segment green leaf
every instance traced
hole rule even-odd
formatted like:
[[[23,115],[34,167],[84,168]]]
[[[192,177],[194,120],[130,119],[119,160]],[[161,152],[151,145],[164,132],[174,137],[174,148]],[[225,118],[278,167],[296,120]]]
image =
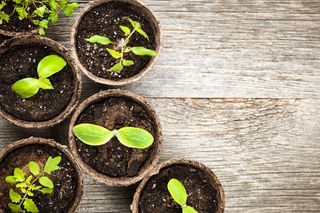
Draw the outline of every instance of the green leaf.
[[[181,182],[179,180],[175,179],[171,179],[168,183],[167,186],[168,190],[170,193],[175,202],[182,206],[183,205],[185,205],[187,201],[187,193],[185,188]]]
[[[129,66],[134,65],[134,62],[131,60],[124,60],[124,58],[122,62],[123,66]]]
[[[6,6],[6,2],[2,2],[0,5],[0,10],[1,10]]]
[[[0,24],[4,23],[3,22],[2,20],[7,21],[5,22],[9,22],[10,18],[11,17],[7,14],[2,12],[0,14],[0,19],[1,23]]]
[[[198,213],[193,207],[187,206],[183,208],[182,209],[182,213]]]
[[[40,166],[38,165],[39,164],[33,161],[30,161],[28,165],[29,165],[29,170],[32,174],[36,176],[37,175],[39,174],[40,170]]]
[[[52,180],[45,176],[44,176],[40,178],[39,181],[40,184],[45,187],[52,188],[50,189],[54,188],[54,184],[53,184]]]
[[[48,28],[49,20],[45,19],[44,19],[40,21],[38,25],[42,28],[47,29]]]
[[[129,28],[125,26],[120,25],[120,29],[127,35],[129,35],[131,32],[130,28]]]
[[[5,179],[6,182],[12,184],[18,183],[17,182],[17,181],[15,177],[13,176],[7,176]]]
[[[28,191],[24,188],[22,188],[20,189],[23,194],[24,194]]]
[[[46,194],[50,194],[54,191],[53,190],[52,188],[44,188],[40,190],[41,193]]]
[[[38,213],[39,211],[36,205],[32,199],[26,198],[23,204],[24,208],[29,212],[34,213]]]
[[[11,88],[12,88],[12,90],[23,98],[29,98],[33,96],[38,93],[39,90],[38,79],[32,78],[24,78],[26,79],[22,79],[14,83]]]
[[[31,191],[35,191],[40,189],[41,187],[42,186],[30,185],[29,188]]]
[[[65,9],[66,6],[69,0],[61,0],[60,3],[60,5],[61,9]]]
[[[137,32],[149,41],[149,37],[146,33],[145,31],[144,31],[140,28],[135,30],[137,31]]]
[[[44,36],[45,34],[45,30],[44,29],[40,27],[38,32],[40,36]]]
[[[94,35],[89,38],[85,39],[87,41],[91,43],[95,43],[103,45],[107,45],[111,43],[112,43],[110,39],[104,36]]]
[[[121,57],[121,53],[118,52],[114,50],[107,48],[106,49],[113,58],[118,59]]]
[[[21,201],[22,197],[19,193],[16,192],[12,189],[10,189],[9,194],[9,196],[11,200],[11,202],[15,203],[19,203]]]
[[[30,190],[29,192],[28,190],[27,195],[31,197],[34,196],[34,192],[33,194]]]
[[[47,78],[60,71],[67,65],[67,62],[61,57],[57,55],[48,55],[41,60],[38,65],[37,70],[39,77],[43,77]]]
[[[132,148],[136,148],[143,149],[148,147],[151,146],[154,140],[153,136],[147,131],[143,129],[134,127],[124,127],[118,130],[116,135],[120,143],[128,147]]]
[[[50,6],[52,10],[56,11],[58,9],[59,5],[55,0],[51,0],[50,2]]]
[[[14,171],[14,177],[16,178],[17,182],[23,182],[25,179],[25,175],[22,169],[18,168],[15,168]]]
[[[78,3],[71,3],[68,5],[67,6],[64,11],[64,14],[67,16],[72,16],[74,14],[74,10],[78,8],[79,7]]]
[[[81,124],[80,124],[73,127],[73,131],[75,135],[79,140],[88,145],[94,146],[98,146],[106,143],[111,140],[111,138],[115,135],[111,131],[103,127],[97,125],[85,123]]]
[[[49,79],[44,77],[41,77],[39,80],[39,87],[42,89],[54,89],[54,88],[51,83]]]
[[[59,169],[59,163],[60,163],[62,158],[60,157],[62,156],[58,156],[54,158],[53,158],[50,156],[47,161],[45,165],[44,170],[46,173],[50,175],[51,173],[51,172],[55,171]]]
[[[17,204],[9,203],[8,206],[10,209],[12,213],[20,213],[24,212],[21,208],[21,206]]]
[[[139,22],[133,20],[128,17],[124,18],[127,19],[133,27],[133,28],[137,30],[137,29],[141,29],[141,26]]]
[[[28,12],[22,7],[16,7],[15,10],[18,14],[20,20],[26,19],[28,16]]]
[[[33,13],[38,16],[41,17],[43,17],[47,9],[45,5],[44,5],[40,7],[39,6],[36,10],[35,9]]]
[[[25,181],[27,184],[31,184],[31,181],[33,177],[32,175],[29,175]]]
[[[58,14],[56,12],[52,11],[49,15],[48,19],[52,22],[50,23],[57,23],[59,18]]]
[[[136,55],[142,56],[146,56],[144,55],[154,57],[157,55],[157,52],[143,47],[131,47],[132,52]]]
[[[116,64],[107,71],[113,71],[117,73],[120,73],[123,69],[123,65],[120,63],[122,62]]]
[[[17,184],[16,183],[16,188],[26,188],[27,186],[28,185],[24,182],[22,182]]]

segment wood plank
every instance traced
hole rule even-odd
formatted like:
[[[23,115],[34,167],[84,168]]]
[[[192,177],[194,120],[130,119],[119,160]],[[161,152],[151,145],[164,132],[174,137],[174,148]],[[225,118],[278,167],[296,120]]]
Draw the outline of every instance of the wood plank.
[[[315,212],[320,212],[320,145],[319,141],[320,133],[320,100],[304,99],[187,99],[154,98],[150,100],[156,108],[162,122],[165,139],[161,160],[184,156],[191,159],[198,160],[206,164],[218,175],[225,189],[227,200],[226,212],[260,212],[264,213],[273,212]],[[135,187],[125,188],[108,187],[93,180],[86,176],[86,189],[80,212],[130,212],[129,207]],[[53,137],[61,143],[66,143],[66,122],[62,125],[49,130],[37,131],[24,130],[0,120],[0,148],[15,140],[32,135],[45,135]]]
[[[190,0],[186,1],[172,0],[146,0],[146,4],[150,5],[160,19],[164,35],[163,43],[164,49],[158,62],[153,71],[136,83],[123,87],[125,88],[152,97],[193,97],[212,98],[219,97],[236,98],[240,97],[253,98],[266,98],[270,97],[287,98],[320,98],[320,24],[320,2],[316,0],[301,1],[285,0],[281,1],[243,0]],[[69,47],[70,28],[74,22],[75,17],[70,19],[62,18],[61,22],[49,30],[49,37],[56,39]],[[95,85],[85,77],[85,83],[90,87]],[[89,0],[79,2],[83,8]]]

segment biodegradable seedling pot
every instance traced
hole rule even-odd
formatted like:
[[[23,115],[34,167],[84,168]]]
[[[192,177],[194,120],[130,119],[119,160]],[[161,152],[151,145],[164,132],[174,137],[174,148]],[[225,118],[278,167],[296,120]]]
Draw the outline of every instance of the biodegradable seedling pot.
[[[142,97],[130,92],[122,90],[110,90],[100,92],[90,97],[80,104],[73,115],[71,119],[69,130],[69,141],[71,150],[85,171],[93,177],[108,185],[121,186],[127,186],[135,183],[141,180],[155,165],[158,159],[162,141],[162,132],[159,120],[153,107]],[[115,136],[110,141],[103,145],[97,146],[92,146],[82,143],[79,139],[74,136],[73,129],[74,126],[82,123],[89,123],[99,125],[111,130],[117,129],[128,126],[142,128],[150,132],[154,138],[153,144],[148,149],[137,149],[129,148],[121,144]]]
[[[16,125],[27,128],[37,128],[50,127],[64,120],[73,110],[77,104],[80,95],[81,87],[80,75],[77,66],[67,50],[60,44],[50,39],[38,36],[20,36],[8,40],[1,45],[0,52],[0,114],[9,121]],[[50,90],[40,90],[37,94],[30,98],[24,99],[13,91],[11,87],[17,81],[29,77],[38,77],[37,70],[37,66],[40,60],[44,57],[51,54],[58,55],[67,61],[67,65],[59,72],[51,76],[50,79],[54,89]]]
[[[150,9],[145,6],[136,0],[97,0],[91,2],[81,13],[77,19],[75,24],[71,32],[71,39],[72,51],[77,62],[81,70],[91,79],[96,82],[107,85],[122,85],[136,81],[146,74],[147,72],[151,70],[158,58],[161,48],[161,30],[159,22]],[[146,56],[137,56],[130,52],[126,59],[134,61],[134,65],[125,68],[119,73],[107,71],[118,62],[106,51],[106,47],[111,48],[110,46],[106,46],[89,43],[86,39],[94,35],[105,36],[116,42],[120,42],[121,38],[125,38],[124,34],[119,27],[121,25],[131,27],[127,20],[122,17],[129,17],[141,23],[142,29],[146,32],[150,39],[149,41],[137,33],[130,38],[129,46],[142,46],[156,51],[158,55],[154,57]]]
[[[173,159],[161,163],[157,167],[152,170],[148,176],[144,178],[135,192],[133,202],[131,207],[133,213],[151,213],[155,212],[160,213],[178,213],[182,212],[181,207],[176,203],[175,203],[168,190],[167,187],[168,182],[173,178],[178,179],[185,187],[188,195],[187,200],[187,205],[191,206],[200,213],[223,213],[225,205],[225,197],[223,188],[216,175],[208,168],[199,162],[183,159]]]
[[[52,139],[48,139],[31,137],[31,138],[21,140],[11,144],[1,150],[0,155],[0,212],[10,212],[8,205],[10,201],[9,194],[9,190],[12,189],[18,192],[18,188],[15,188],[15,184],[10,184],[5,181],[7,176],[13,175],[15,168],[23,169],[26,178],[31,174],[29,170],[29,162],[32,161],[36,162],[40,167],[42,171],[45,164],[50,155],[53,158],[60,155],[63,158],[59,164],[59,169],[47,176],[53,181],[54,185],[53,193],[49,195],[43,194],[38,191],[33,191],[34,195],[32,198],[40,212],[52,213],[59,212],[73,213],[78,209],[83,193],[83,179],[78,165],[72,154],[68,150],[66,147],[59,144]],[[36,181],[35,184],[39,185]]]

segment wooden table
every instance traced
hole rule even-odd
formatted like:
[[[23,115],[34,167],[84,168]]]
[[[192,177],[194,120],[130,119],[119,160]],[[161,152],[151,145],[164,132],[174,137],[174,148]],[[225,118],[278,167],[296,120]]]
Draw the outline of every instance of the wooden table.
[[[224,187],[227,199],[226,212],[242,213],[297,212],[320,212],[320,0],[281,0],[277,1],[249,0],[146,0],[160,19],[164,34],[164,48],[159,61],[152,72],[136,83],[122,87],[147,97],[154,104],[161,119],[165,137],[161,160],[182,156],[203,162],[213,170],[220,179]],[[130,204],[135,187],[124,188],[108,187],[86,176],[85,195],[79,212],[130,212]],[[66,131],[67,122],[51,129],[43,130],[24,130],[0,120],[0,148],[16,140],[33,135],[54,138],[61,143],[67,144]],[[69,48],[69,30],[75,20],[63,18],[61,22],[52,28],[48,36],[61,42]],[[82,100],[95,92],[108,87],[96,85],[83,76],[84,87]],[[88,1],[78,1],[82,9]]]

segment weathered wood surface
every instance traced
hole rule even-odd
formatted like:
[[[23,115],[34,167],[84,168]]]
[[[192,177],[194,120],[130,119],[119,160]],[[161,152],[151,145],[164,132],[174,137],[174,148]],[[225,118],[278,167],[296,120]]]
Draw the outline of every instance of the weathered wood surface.
[[[154,70],[138,82],[123,88],[148,96],[160,115],[163,127],[165,139],[161,160],[184,156],[205,163],[218,175],[224,187],[227,199],[226,212],[238,213],[313,212],[320,212],[320,49],[320,0],[297,1],[289,0],[273,1],[251,0],[147,0],[146,3],[152,7],[162,24],[164,36],[164,49]],[[80,212],[131,212],[129,207],[135,187],[125,188],[108,187],[93,180],[86,176],[86,189]],[[0,148],[16,140],[33,135],[55,138],[59,142],[66,144],[66,122],[52,129],[42,130],[25,130],[11,125],[0,119]],[[69,32],[74,20],[63,18],[62,22],[51,29],[48,35],[69,47]],[[83,98],[105,87],[96,85],[84,77],[85,86]],[[82,9],[88,1],[79,1]]]

